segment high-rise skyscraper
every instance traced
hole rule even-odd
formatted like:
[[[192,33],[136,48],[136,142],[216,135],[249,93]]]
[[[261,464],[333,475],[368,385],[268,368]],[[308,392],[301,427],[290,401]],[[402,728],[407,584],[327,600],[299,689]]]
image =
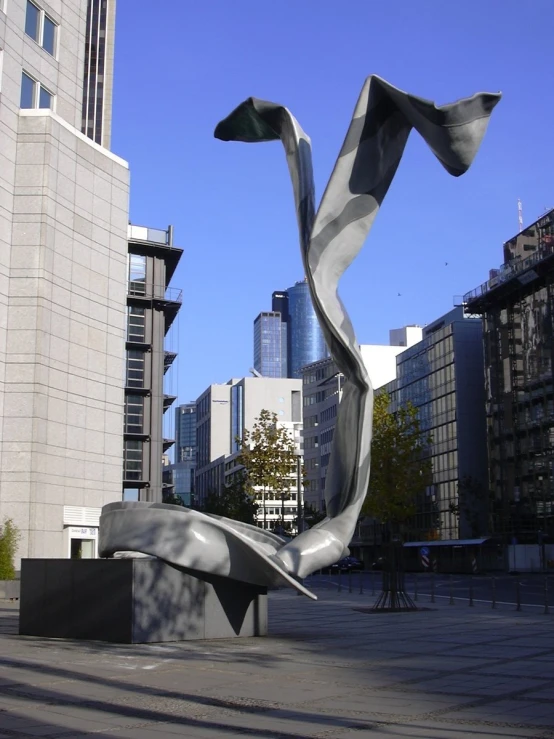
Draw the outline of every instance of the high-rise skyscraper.
[[[176,441],[175,462],[182,462],[195,459],[196,449],[196,403],[192,402],[187,404],[181,404],[175,410],[175,427]]]
[[[302,280],[287,290],[288,296],[288,376],[292,378],[302,378],[301,370],[305,366],[328,356],[326,344],[312,302],[307,281]]]
[[[287,353],[286,336],[287,324],[282,321],[281,312],[261,312],[254,321],[254,368],[264,377],[278,378],[287,376]]]
[[[46,4],[39,0],[11,0],[0,3],[0,57],[2,68],[2,88],[0,98],[0,189],[3,193],[0,222],[0,520],[11,517],[21,533],[19,557],[93,556],[96,549],[99,510],[104,504],[121,499],[124,416],[125,335],[124,331],[128,277],[129,172],[127,163],[83,134],[83,72],[85,61],[87,0],[60,0]],[[109,141],[109,122],[104,115],[104,127]],[[103,86],[112,86],[104,70]]]
[[[88,0],[83,83],[82,132],[101,146],[110,148],[111,132],[113,76],[115,24],[115,14],[116,0]]]
[[[179,498],[185,506],[189,507],[194,504],[194,480],[196,465],[196,402],[179,405],[175,410],[175,432],[176,436],[175,463],[168,466],[164,472],[167,478],[170,478],[173,495]]]
[[[263,376],[301,378],[301,367],[324,358],[328,355],[326,344],[313,307],[307,281],[305,280],[284,291],[275,291],[272,296],[272,312],[261,312],[254,321],[254,368]]]

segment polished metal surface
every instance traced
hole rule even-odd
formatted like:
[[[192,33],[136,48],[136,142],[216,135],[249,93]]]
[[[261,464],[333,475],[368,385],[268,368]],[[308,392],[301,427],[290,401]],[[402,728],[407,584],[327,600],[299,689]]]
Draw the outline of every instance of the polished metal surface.
[[[287,107],[253,98],[246,100],[215,128],[215,137],[227,141],[259,142],[281,140],[285,150],[294,193],[302,257],[313,303],[331,355],[346,379],[336,425],[325,490],[328,518],[287,543],[257,528],[170,506],[151,506],[139,513],[136,503],[113,504],[105,508],[101,522],[100,550],[103,557],[116,551],[116,547],[144,552],[196,569],[267,585],[290,585],[309,594],[296,580],[345,557],[369,485],[373,402],[373,391],[348,314],[337,292],[340,279],[360,251],[396,172],[412,127],[417,130],[447,171],[457,177],[468,169],[477,152],[500,94],[481,93],[441,107],[399,90],[376,76],[369,76],[364,84],[347,135],[316,214],[310,140]]]

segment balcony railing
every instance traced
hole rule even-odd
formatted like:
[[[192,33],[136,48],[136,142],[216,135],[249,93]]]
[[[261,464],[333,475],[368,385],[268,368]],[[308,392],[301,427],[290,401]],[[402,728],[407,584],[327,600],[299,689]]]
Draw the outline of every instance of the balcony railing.
[[[159,300],[169,302],[182,303],[182,289],[171,287],[166,287],[162,285],[150,285],[141,281],[129,281],[128,286],[128,296],[149,299]]]
[[[133,225],[129,224],[128,229],[128,239],[131,240],[151,242],[161,244],[167,246],[171,246],[171,229],[166,230],[160,229],[156,229],[140,226]]]
[[[554,254],[554,243],[544,243],[531,255],[523,260],[517,259],[503,264],[489,280],[483,283],[478,287],[464,295],[463,300],[464,304],[483,296],[495,288],[507,282],[521,274],[530,268]]]

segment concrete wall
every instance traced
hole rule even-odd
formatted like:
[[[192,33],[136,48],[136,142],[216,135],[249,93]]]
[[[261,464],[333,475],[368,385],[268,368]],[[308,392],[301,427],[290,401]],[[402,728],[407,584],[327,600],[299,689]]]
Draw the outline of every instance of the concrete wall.
[[[5,393],[3,419],[3,454],[0,470],[0,518],[11,516],[22,533],[20,556],[63,556],[63,505],[97,507],[121,498],[121,469],[126,279],[127,273],[128,171],[126,163],[105,151],[48,111],[21,111],[18,130],[9,281],[9,305],[7,323]]]

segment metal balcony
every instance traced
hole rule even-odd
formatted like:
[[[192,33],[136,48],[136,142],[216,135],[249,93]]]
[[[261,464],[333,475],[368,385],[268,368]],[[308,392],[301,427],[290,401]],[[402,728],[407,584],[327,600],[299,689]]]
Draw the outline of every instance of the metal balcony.
[[[169,370],[177,356],[177,353],[165,350],[164,353],[164,374]]]
[[[166,287],[162,285],[153,285],[140,281],[128,281],[128,297],[171,303],[182,303],[182,290],[174,287]]]
[[[166,394],[164,394],[163,399],[163,412],[165,413],[177,399],[178,396],[174,395]]]

